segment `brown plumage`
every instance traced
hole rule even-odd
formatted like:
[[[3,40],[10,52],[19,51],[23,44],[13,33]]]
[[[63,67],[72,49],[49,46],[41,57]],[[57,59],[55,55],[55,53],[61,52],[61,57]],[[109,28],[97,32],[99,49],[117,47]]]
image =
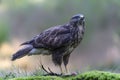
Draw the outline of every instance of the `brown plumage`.
[[[66,67],[68,63],[71,52],[76,48],[83,38],[84,33],[85,29],[85,27],[84,16],[81,14],[76,14],[78,15],[74,15],[67,24],[63,25],[59,25],[59,26],[52,27],[42,32],[38,35],[33,38],[32,40],[22,43],[21,45],[28,45],[28,46],[21,50],[20,50],[14,54],[13,53],[12,59],[13,61],[26,55],[37,55],[41,54],[46,55],[52,55],[52,60],[54,64],[60,66],[60,68],[62,73],[62,69],[61,66],[62,62],[64,63],[66,71],[67,71],[67,68]]]

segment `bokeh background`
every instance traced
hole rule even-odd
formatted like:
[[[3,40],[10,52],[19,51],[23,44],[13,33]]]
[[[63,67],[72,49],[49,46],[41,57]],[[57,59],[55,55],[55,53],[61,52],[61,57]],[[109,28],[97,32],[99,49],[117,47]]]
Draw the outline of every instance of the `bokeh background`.
[[[14,66],[19,67],[19,68],[27,71],[31,71],[36,69],[40,67],[40,56],[31,56],[29,57],[27,56],[13,62],[10,59],[12,54],[16,52],[17,50],[21,48],[20,44],[25,41],[30,39],[34,36],[38,34],[42,31],[52,26],[54,26],[67,23],[71,17],[75,14],[81,13],[85,15],[86,25],[86,30],[84,38],[82,42],[78,48],[71,54],[70,61],[68,65],[68,67],[71,72],[74,71],[84,71],[96,69],[99,70],[106,70],[116,72],[120,72],[120,0],[0,0],[0,71],[5,71],[10,69]],[[45,67],[49,67],[54,71],[58,71],[59,73],[59,68],[55,67],[51,60],[50,55],[49,57],[43,56],[42,57],[42,62]]]

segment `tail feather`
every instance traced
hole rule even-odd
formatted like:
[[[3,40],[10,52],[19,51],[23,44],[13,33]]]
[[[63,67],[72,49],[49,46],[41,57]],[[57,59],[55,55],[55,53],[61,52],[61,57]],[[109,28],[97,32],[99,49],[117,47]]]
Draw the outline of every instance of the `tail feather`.
[[[32,40],[28,41],[25,42],[20,45],[20,46],[25,45],[31,44],[34,40],[33,38]]]
[[[13,61],[17,59],[21,58],[27,55],[33,48],[33,46],[30,46],[26,47],[18,51],[14,54],[13,55],[11,60]]]

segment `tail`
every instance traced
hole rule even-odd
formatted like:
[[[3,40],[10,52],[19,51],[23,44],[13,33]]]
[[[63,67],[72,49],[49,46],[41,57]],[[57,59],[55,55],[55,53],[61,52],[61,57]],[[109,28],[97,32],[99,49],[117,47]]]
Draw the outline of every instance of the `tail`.
[[[17,59],[21,58],[27,55],[33,48],[33,46],[29,46],[27,47],[26,47],[18,51],[14,54],[12,55],[12,59],[11,60],[13,61]]]
[[[21,44],[21,46],[24,45],[32,44],[34,40],[35,39],[31,39],[33,40],[27,41]]]

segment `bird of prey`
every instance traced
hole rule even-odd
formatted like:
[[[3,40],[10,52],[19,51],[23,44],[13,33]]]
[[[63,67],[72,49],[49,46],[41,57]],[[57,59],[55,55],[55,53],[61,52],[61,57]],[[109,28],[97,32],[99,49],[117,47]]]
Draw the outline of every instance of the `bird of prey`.
[[[67,66],[69,59],[70,55],[72,52],[79,44],[83,38],[85,30],[85,24],[84,15],[82,14],[78,14],[73,16],[72,16],[68,23],[63,25],[60,25],[49,28],[46,30],[45,30],[38,35],[34,37],[30,40],[23,43],[20,45],[28,45],[28,46],[24,48],[19,50],[14,54],[12,56],[12,61],[16,60],[17,59],[21,58],[27,55],[29,56],[34,55],[41,55],[39,54],[46,55],[52,55],[52,60],[54,64],[59,66],[62,74],[63,72],[61,65],[63,63],[65,67],[66,73],[68,70],[67,71]]]

